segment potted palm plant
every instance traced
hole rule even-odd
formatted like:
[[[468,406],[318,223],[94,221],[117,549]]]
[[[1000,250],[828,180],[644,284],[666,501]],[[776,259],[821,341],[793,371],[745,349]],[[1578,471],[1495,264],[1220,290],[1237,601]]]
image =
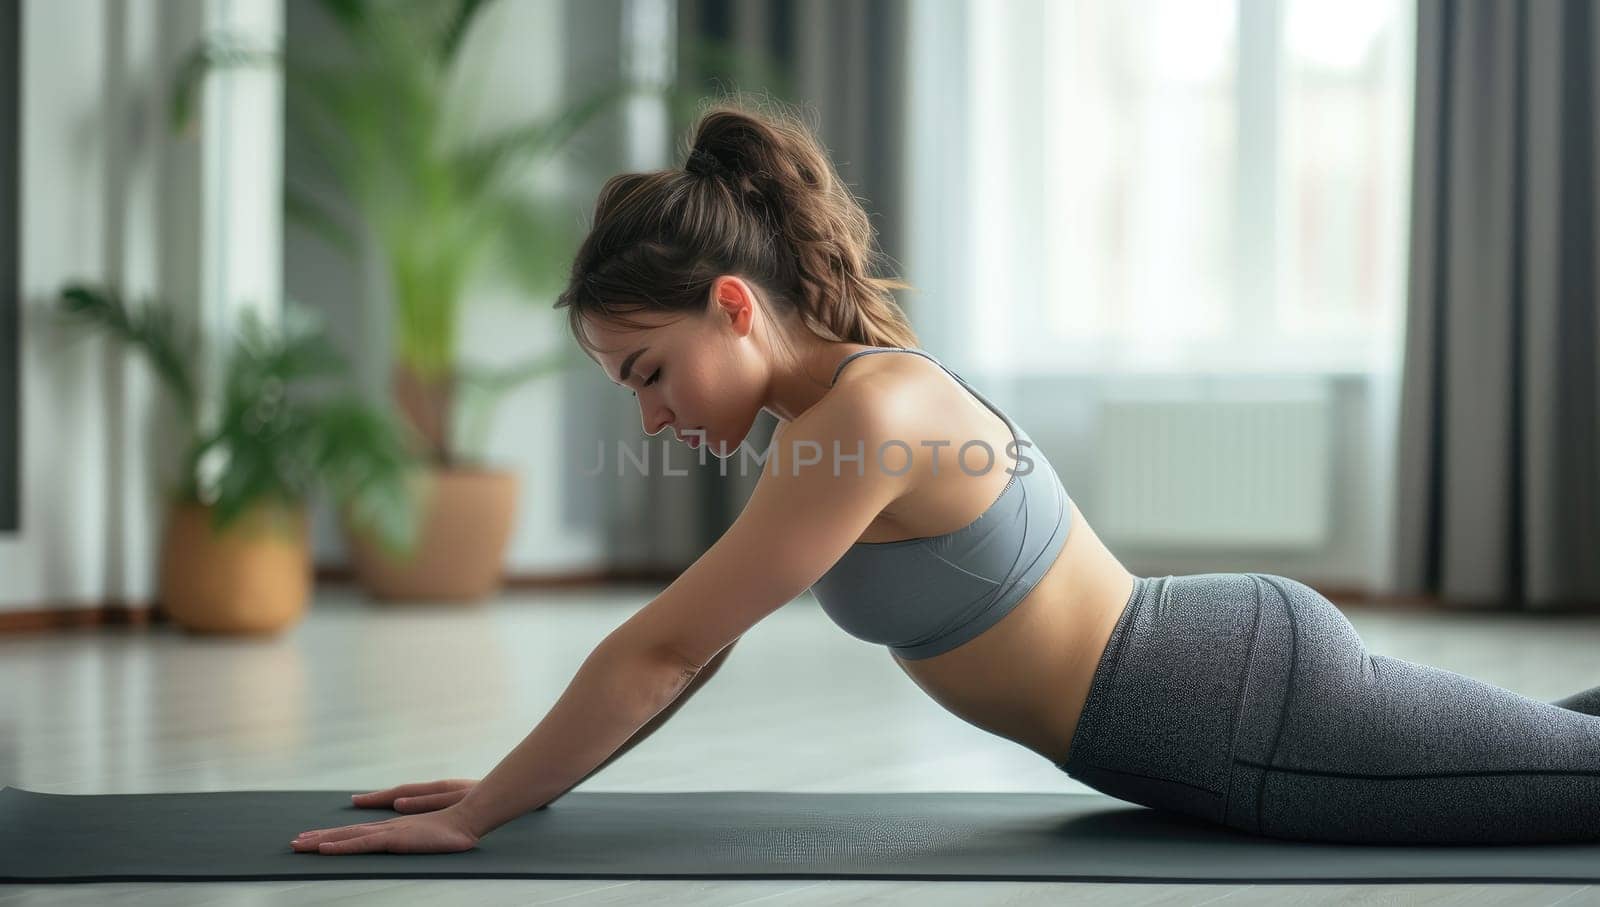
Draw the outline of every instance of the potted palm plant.
[[[462,404],[474,404],[484,420],[500,398],[522,383],[582,361],[570,346],[497,368],[467,363],[459,356],[458,331],[468,282],[489,269],[512,278],[529,297],[542,298],[558,292],[581,234],[578,213],[570,202],[529,193],[524,184],[531,167],[554,156],[582,125],[634,89],[615,82],[553,115],[469,141],[447,99],[465,35],[487,4],[478,0],[450,2],[323,0],[318,3],[346,44],[333,60],[319,60],[278,48],[254,48],[227,34],[214,35],[193,52],[174,89],[174,128],[187,128],[200,80],[215,66],[263,64],[283,67],[289,139],[321,165],[356,217],[346,218],[326,199],[286,180],[284,211],[354,257],[363,230],[381,259],[392,297],[392,398],[413,431],[428,467],[418,544],[409,558],[395,558],[356,527],[347,526],[346,537],[357,576],[369,593],[382,599],[474,600],[498,589],[514,516],[518,477],[465,449],[453,430]],[[553,319],[547,337],[560,336]]]
[[[415,543],[414,467],[403,425],[338,385],[347,367],[308,311],[290,307],[280,328],[269,327],[251,313],[225,352],[220,392],[215,406],[201,406],[196,333],[163,304],[127,305],[116,291],[72,283],[61,290],[57,306],[68,320],[100,329],[137,352],[149,363],[176,408],[186,433],[178,481],[164,492],[168,507],[158,578],[161,609],[180,626],[192,632],[272,633],[297,622],[305,613],[310,585],[307,499],[319,484],[331,491],[348,517],[389,550],[402,553]]]
[[[460,83],[464,38],[493,3],[482,0],[314,0],[345,44],[333,59],[318,59],[297,49],[261,47],[225,32],[211,36],[190,54],[173,88],[173,128],[189,129],[202,78],[217,66],[281,66],[287,101],[287,139],[325,170],[344,206],[286,179],[284,212],[354,259],[369,238],[388,278],[392,306],[391,398],[414,430],[428,468],[419,541],[410,558],[389,557],[356,529],[345,532],[358,579],[378,598],[476,599],[498,588],[517,492],[516,474],[485,462],[453,429],[471,412],[481,435],[500,399],[523,383],[585,361],[577,349],[564,343],[556,351],[495,368],[462,360],[457,335],[469,280],[491,270],[512,278],[530,299],[548,299],[561,289],[581,235],[579,209],[572,201],[526,192],[524,178],[559,155],[586,124],[621,101],[644,96],[664,98],[676,122],[686,122],[698,94],[675,85],[621,80],[605,83],[569,105],[485,137],[468,137],[448,87]],[[707,41],[681,47],[685,64],[706,71],[749,71],[773,85],[785,85],[776,68],[720,42]],[[549,338],[563,333],[556,309],[541,307],[551,317]]]

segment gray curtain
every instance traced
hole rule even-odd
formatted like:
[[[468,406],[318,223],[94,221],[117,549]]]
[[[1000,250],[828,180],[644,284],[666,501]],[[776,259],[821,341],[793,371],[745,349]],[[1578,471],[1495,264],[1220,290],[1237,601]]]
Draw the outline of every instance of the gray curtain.
[[[1600,113],[1595,54],[1600,16],[1591,0],[1423,0],[1419,7],[1410,289],[1401,408],[1398,530],[1400,585],[1408,592],[1435,595],[1444,605],[1533,609],[1600,609],[1600,304],[1597,300],[1597,156],[1594,125]]]
[[[597,369],[586,364],[563,375],[562,436],[572,441],[563,447],[562,521],[577,530],[594,532],[602,545],[605,574],[611,578],[638,576],[655,581],[671,575],[698,557],[697,543],[704,533],[700,511],[708,472],[715,473],[717,461],[709,456],[702,467],[695,452],[682,447],[668,432],[646,437],[636,400]],[[631,18],[661,12],[660,5],[630,3],[626,0],[567,0],[568,50],[565,97],[575,98],[626,73],[635,80],[651,77],[638,71],[644,59],[659,67],[658,47],[642,46],[636,35],[641,25]],[[601,185],[615,173],[671,166],[676,125],[618,106],[576,135],[568,159],[574,169],[567,181],[586,226]],[[619,456],[622,448],[646,465]]]
[[[843,178],[868,210],[889,270],[900,274],[903,260],[902,185],[905,170],[907,0],[832,2],[823,0],[682,0],[676,6],[676,81],[683,101],[671,110],[670,165],[678,166],[696,100],[732,89],[762,94],[799,106],[809,117]],[[743,507],[760,475],[756,461],[735,456],[726,462],[683,447],[665,433],[648,441],[651,469],[641,477],[630,462],[618,478],[613,464],[606,482],[606,535],[616,568],[675,571],[687,566],[722,535]],[[643,428],[634,398],[611,388],[624,405],[606,404],[609,435],[637,451]],[[757,451],[765,448],[777,421],[764,413],[745,442]],[[660,456],[664,446],[672,470],[688,470],[688,476],[663,475]]]

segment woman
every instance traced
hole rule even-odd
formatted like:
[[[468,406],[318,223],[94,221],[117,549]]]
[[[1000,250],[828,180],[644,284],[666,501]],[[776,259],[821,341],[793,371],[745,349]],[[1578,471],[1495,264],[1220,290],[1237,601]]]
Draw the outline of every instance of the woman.
[[[887,291],[906,284],[869,276],[870,222],[802,121],[733,100],[701,115],[685,169],[615,176],[605,186],[562,299],[577,340],[613,380],[636,394],[646,433],[672,428],[681,439],[729,458],[764,408],[780,420],[755,491],[734,526],[674,583],[597,647],[551,712],[481,783],[460,778],[358,795],[356,803],[414,814],[305,834],[291,846],[320,854],[467,850],[491,828],[555,799],[649,733],[715,668],[744,630],[808,589],[846,631],[885,646],[912,680],[959,717],[1035,751],[1090,787],[1131,802],[1181,812],[1254,834],[1316,840],[1399,843],[1600,840],[1600,687],[1551,705],[1454,673],[1367,652],[1346,617],[1313,589],[1283,576],[1238,573],[1136,578],[1106,549],[1023,429],[924,350]]]

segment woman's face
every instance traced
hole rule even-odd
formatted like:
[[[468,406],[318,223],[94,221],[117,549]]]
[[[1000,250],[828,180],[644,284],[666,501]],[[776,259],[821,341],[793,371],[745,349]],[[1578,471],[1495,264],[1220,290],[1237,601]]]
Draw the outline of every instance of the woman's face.
[[[749,326],[753,315],[748,286],[736,278],[719,278],[713,303],[701,314],[630,313],[629,318],[650,325],[645,329],[586,320],[583,329],[596,350],[595,359],[611,380],[636,395],[644,432],[652,436],[666,428],[691,447],[703,446],[719,459],[729,457],[746,437],[762,407],[766,380],[764,358],[756,348]]]

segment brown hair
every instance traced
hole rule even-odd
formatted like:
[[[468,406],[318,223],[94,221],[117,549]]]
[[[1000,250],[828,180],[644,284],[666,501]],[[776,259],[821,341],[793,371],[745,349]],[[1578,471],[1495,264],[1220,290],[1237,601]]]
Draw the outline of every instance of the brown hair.
[[[752,281],[781,312],[798,312],[804,325],[823,339],[879,346],[917,347],[917,336],[889,290],[912,288],[898,279],[871,276],[868,269],[878,259],[868,215],[837,174],[813,131],[796,114],[760,111],[752,100],[737,95],[712,102],[695,120],[685,168],[616,175],[599,192],[592,226],[574,258],[569,283],[554,305],[569,310],[569,328],[580,346],[593,353],[580,322],[587,315],[614,324],[641,327],[626,314],[642,311],[701,313],[708,304],[712,280],[727,273]]]

